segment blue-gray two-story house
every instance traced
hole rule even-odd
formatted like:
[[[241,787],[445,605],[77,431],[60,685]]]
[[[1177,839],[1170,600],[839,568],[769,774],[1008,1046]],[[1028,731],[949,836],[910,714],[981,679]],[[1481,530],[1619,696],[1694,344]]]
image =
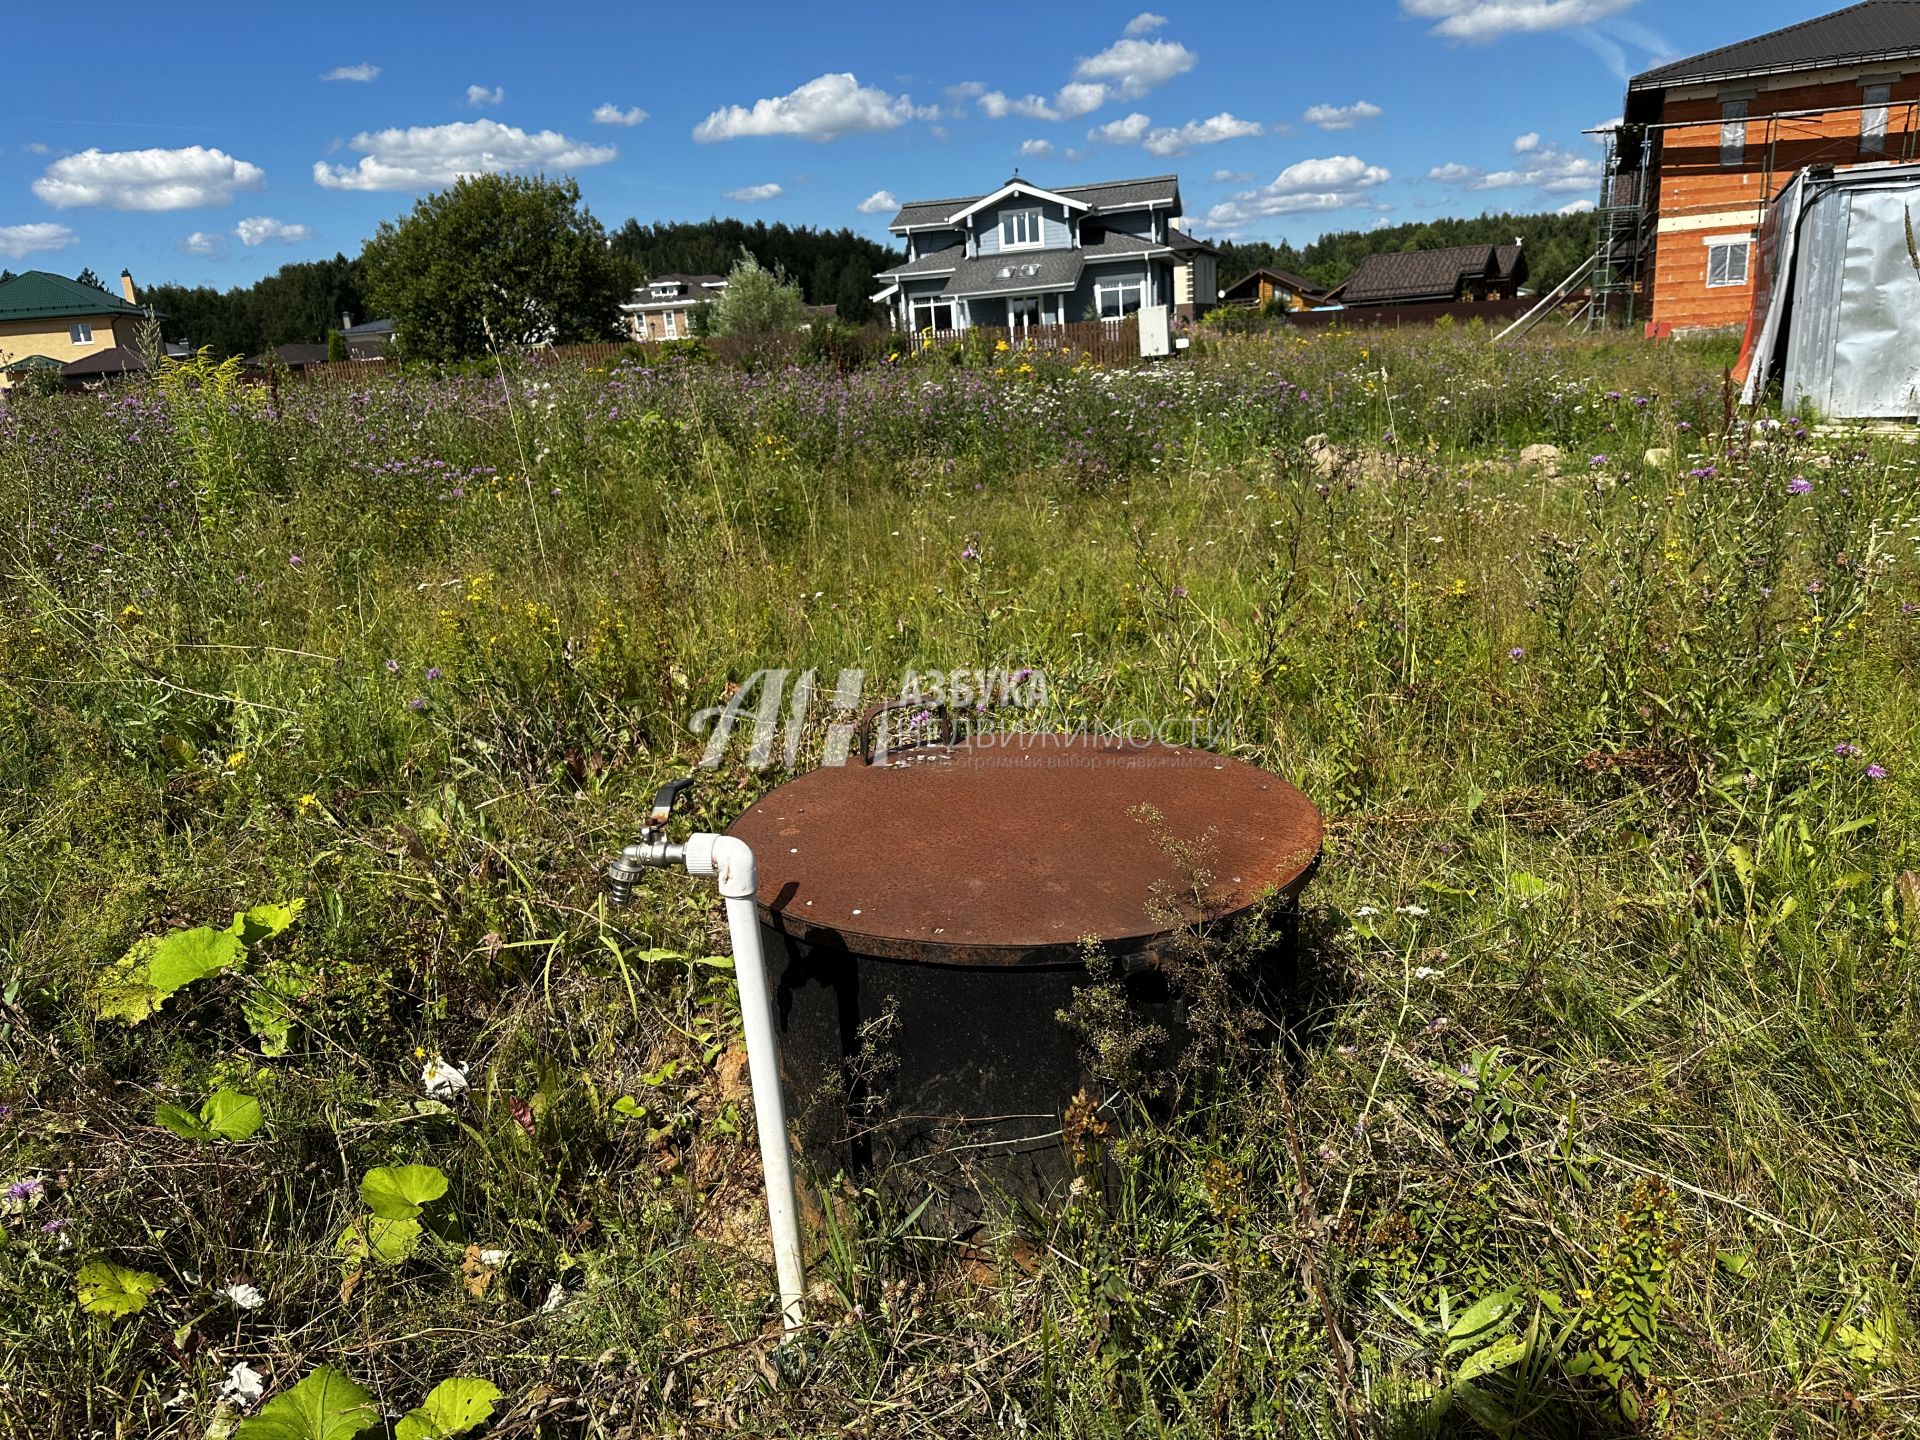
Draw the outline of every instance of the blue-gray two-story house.
[[[985,326],[1021,331],[1031,327],[1126,317],[1146,306],[1174,306],[1176,270],[1188,248],[1206,249],[1173,227],[1183,212],[1177,175],[1045,189],[1017,176],[989,194],[906,203],[888,228],[905,239],[909,259],[876,277],[882,287],[874,300],[887,306],[894,325],[916,332],[945,332]]]

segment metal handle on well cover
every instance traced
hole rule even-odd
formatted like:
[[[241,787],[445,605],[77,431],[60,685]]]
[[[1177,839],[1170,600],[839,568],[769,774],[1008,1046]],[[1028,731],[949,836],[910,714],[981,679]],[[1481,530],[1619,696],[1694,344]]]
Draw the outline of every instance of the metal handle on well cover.
[[[920,697],[894,697],[875,702],[864,711],[855,723],[854,735],[862,762],[869,765],[873,764],[873,739],[877,724],[887,714],[893,711],[905,709],[928,712],[941,722],[943,743],[952,743],[954,728],[950,712],[945,704]]]

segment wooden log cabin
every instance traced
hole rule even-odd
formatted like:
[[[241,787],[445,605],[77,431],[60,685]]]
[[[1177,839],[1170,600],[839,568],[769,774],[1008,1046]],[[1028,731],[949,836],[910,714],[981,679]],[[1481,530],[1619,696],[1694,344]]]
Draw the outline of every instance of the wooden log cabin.
[[[1829,164],[1840,167],[1914,159],[1920,147],[1920,0],[1866,0],[1845,9],[1650,70],[1631,79],[1621,122],[1609,134],[1608,175],[1600,202],[1601,256],[1595,291],[1616,290],[1626,310],[1656,335],[1743,325],[1751,307],[1757,228],[1773,195],[1802,166]]]

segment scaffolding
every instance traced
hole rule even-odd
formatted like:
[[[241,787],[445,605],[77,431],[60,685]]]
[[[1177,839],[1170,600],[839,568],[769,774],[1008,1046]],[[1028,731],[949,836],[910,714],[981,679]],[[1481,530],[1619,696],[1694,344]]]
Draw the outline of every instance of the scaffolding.
[[[1595,243],[1588,303],[1579,316],[1588,331],[1605,326],[1616,313],[1627,327],[1633,326],[1644,289],[1643,262],[1646,245],[1645,228],[1651,144],[1641,128],[1622,125],[1605,131],[1606,152],[1601,189],[1595,208]]]

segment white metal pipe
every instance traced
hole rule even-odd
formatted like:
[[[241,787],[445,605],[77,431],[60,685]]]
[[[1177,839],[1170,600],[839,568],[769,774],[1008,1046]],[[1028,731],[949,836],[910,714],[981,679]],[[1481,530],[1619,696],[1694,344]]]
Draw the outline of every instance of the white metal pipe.
[[[690,875],[714,877],[725,901],[743,1017],[756,1122],[784,1322],[789,1330],[803,1324],[804,1266],[772,999],[762,946],[756,905],[757,867],[750,846],[737,838],[703,833],[690,836],[685,847],[685,866]]]

